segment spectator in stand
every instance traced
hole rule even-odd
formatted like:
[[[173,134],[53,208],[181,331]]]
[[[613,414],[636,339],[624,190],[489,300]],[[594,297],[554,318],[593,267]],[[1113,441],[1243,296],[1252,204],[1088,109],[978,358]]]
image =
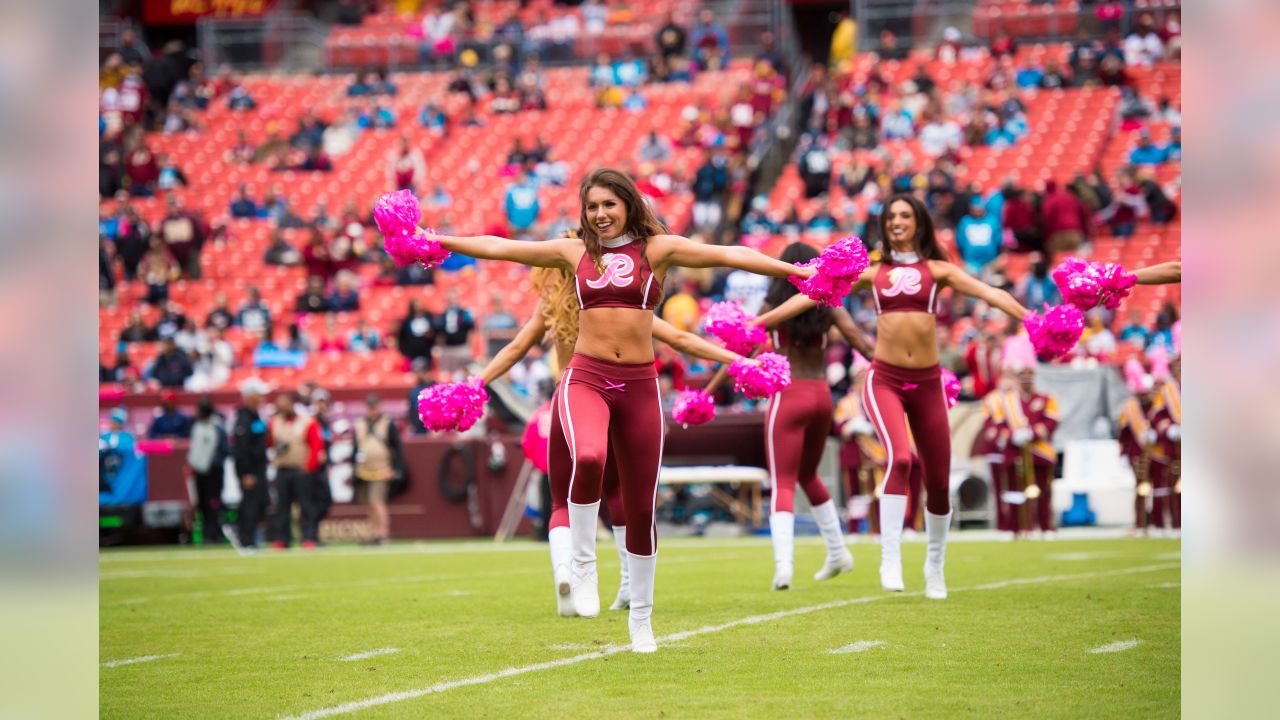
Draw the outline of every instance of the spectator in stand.
[[[1046,305],[1055,306],[1062,303],[1062,297],[1060,291],[1050,274],[1049,261],[1043,256],[1039,254],[1034,254],[1030,271],[1016,283],[1013,293],[1016,299],[1026,307],[1030,309],[1038,309]]]
[[[1171,135],[1169,143],[1165,146],[1164,150],[1167,160],[1177,162],[1181,162],[1181,138],[1180,125],[1175,125],[1171,130]]]
[[[248,291],[248,297],[238,310],[236,324],[248,333],[271,335],[272,327],[272,319],[270,311],[261,298],[260,292],[256,286],[249,286]]]
[[[245,185],[241,184],[232,196],[229,208],[229,212],[232,218],[255,218],[258,214],[258,209],[253,199],[248,196],[247,190]]]
[[[374,97],[369,97],[366,105],[358,117],[357,123],[361,129],[386,129],[393,128],[397,122],[394,112],[386,105],[381,103]]]
[[[322,231],[313,227],[309,233],[309,240],[302,252],[302,261],[307,278],[318,277],[326,283],[333,277],[334,271],[328,243]]]
[[[282,230],[277,229],[272,232],[272,240],[264,254],[264,264],[279,266],[294,266],[302,263],[302,256],[295,247],[286,240]]]
[[[197,344],[197,356],[192,377],[187,384],[188,389],[195,391],[208,391],[222,386],[230,379],[231,371],[235,364],[235,351],[225,337],[225,331],[220,328],[213,328],[210,332],[201,334]]]
[[[309,352],[313,349],[314,345],[308,335],[304,333],[300,325],[296,322],[290,324],[287,331],[288,335],[288,341],[285,347],[285,350],[292,353],[305,353]]]
[[[687,332],[696,332],[701,319],[701,313],[698,302],[698,298],[701,294],[699,284],[695,279],[687,277],[677,277],[679,292],[667,299],[660,308],[661,318],[675,327],[679,330]]]
[[[1056,180],[1051,179],[1045,182],[1045,195],[1041,205],[1041,216],[1045,241],[1044,245],[1051,259],[1061,253],[1071,253],[1077,251],[1088,238],[1090,223],[1088,207],[1069,189],[1058,185]]]
[[[895,140],[899,139],[908,140],[915,136],[914,119],[909,110],[905,109],[901,101],[895,99],[881,118],[881,132],[884,140]]]
[[[144,319],[142,309],[135,306],[130,312],[128,322],[120,331],[119,341],[121,345],[134,342],[152,342],[158,339],[153,329],[147,326]]]
[[[307,221],[299,215],[295,210],[292,200],[288,198],[282,198],[280,201],[280,210],[276,217],[275,222],[277,228],[284,229],[295,229],[307,227]]]
[[[459,302],[460,295],[457,289],[450,289],[447,298],[447,307],[437,320],[436,329],[442,339],[441,358],[441,368],[444,372],[453,374],[461,371],[474,359],[470,343],[470,336],[476,325],[470,313]]]
[[[358,322],[356,327],[349,335],[346,348],[350,351],[360,353],[369,353],[381,347],[381,335],[362,318]]]
[[[1105,324],[1105,314],[1101,308],[1095,308],[1087,313],[1087,325],[1083,333],[1081,340],[1087,355],[1105,361],[1116,353],[1117,345],[1115,336]]]
[[[905,60],[908,56],[911,49],[900,43],[898,36],[892,31],[886,28],[881,31],[879,36],[880,42],[880,46],[876,53],[880,59],[898,61]]]
[[[1145,352],[1149,357],[1156,353],[1158,347],[1162,349],[1167,357],[1172,357],[1175,353],[1172,329],[1173,324],[1179,319],[1177,309],[1167,300],[1160,312],[1156,316],[1154,328],[1146,344]]]
[[[539,214],[540,206],[538,188],[527,171],[521,170],[515,182],[507,187],[504,202],[504,208],[509,230],[518,239],[530,234]]]
[[[1102,57],[1096,72],[1096,77],[1099,83],[1108,87],[1128,87],[1132,83],[1122,59],[1114,55],[1108,54]]]
[[[613,70],[617,83],[625,87],[632,88],[642,85],[646,79],[647,70],[643,61],[638,59],[629,49],[625,49],[613,65]]]
[[[331,310],[329,301],[325,294],[325,282],[322,277],[312,276],[307,279],[306,289],[298,295],[295,306],[295,313],[325,313]]]
[[[1177,207],[1164,191],[1156,179],[1152,170],[1146,167],[1137,169],[1137,181],[1148,209],[1151,222],[1159,224],[1166,224],[1172,221],[1177,215]]]
[[[1117,191],[1112,202],[1098,214],[1098,220],[1107,224],[1115,237],[1131,237],[1136,230],[1137,222],[1141,219],[1146,219],[1150,214],[1145,197],[1132,169],[1126,168],[1120,170],[1117,176]]]
[[[407,189],[416,193],[418,184],[426,182],[426,165],[422,153],[415,147],[411,146],[408,135],[401,135],[397,148],[388,154],[386,165],[386,174],[388,186],[392,191]]]
[[[1059,89],[1074,86],[1073,80],[1062,66],[1056,56],[1050,55],[1046,60],[1042,75],[1038,86],[1043,89]]]
[[[656,33],[654,43],[660,57],[669,64],[671,58],[685,55],[688,39],[686,31],[675,21],[675,12],[668,12],[664,24]]]
[[[696,173],[692,188],[695,201],[692,210],[695,231],[715,230],[721,222],[723,194],[728,186],[728,163],[722,152],[712,151]]]
[[[228,329],[236,324],[236,318],[229,309],[228,298],[225,291],[220,290],[215,293],[213,309],[207,314],[204,325],[205,329],[219,329],[224,330]]]
[[[167,214],[160,224],[159,233],[172,255],[182,269],[192,278],[200,278],[200,252],[205,239],[205,230],[202,220],[184,209],[181,197],[170,193],[167,199]]]
[[[402,319],[397,332],[397,348],[409,364],[420,359],[426,363],[427,370],[432,367],[432,350],[436,343],[436,320],[430,312],[420,307],[416,298],[409,300],[406,316]]]
[[[447,137],[449,133],[449,118],[436,102],[428,102],[421,110],[419,116],[419,123],[433,135],[441,137]]]
[[[718,70],[723,68],[729,57],[729,36],[725,27],[716,21],[714,11],[710,8],[704,7],[699,12],[697,21],[692,30],[690,37],[694,60],[700,69]]]
[[[1012,183],[1006,183],[1001,192],[1004,196],[1004,206],[1002,220],[1002,225],[1005,233],[1012,233],[1018,249],[1024,252],[1041,251],[1045,248],[1031,194],[1029,191],[1017,187]]]
[[[486,351],[490,357],[494,357],[501,348],[515,338],[517,330],[520,324],[516,317],[505,307],[502,292],[494,291],[491,296],[491,307],[489,312],[482,322],[481,328],[485,337]]]
[[[997,29],[994,37],[991,42],[990,49],[991,55],[996,58],[1008,56],[1015,56],[1017,52],[1017,43],[1003,26]]]
[[[256,108],[256,102],[245,87],[237,80],[228,93],[228,109],[235,111],[248,111]]]
[[[189,321],[176,301],[171,300],[166,302],[162,313],[155,326],[155,331],[159,340],[165,340],[177,336],[187,323]],[[182,343],[178,343],[181,349],[188,350],[188,348],[181,348]]]
[[[602,0],[587,0],[581,11],[585,32],[589,35],[597,35],[603,32],[606,28],[609,10]]]
[[[166,247],[163,240],[158,237],[152,237],[150,249],[140,262],[138,268],[138,275],[147,287],[144,301],[153,305],[160,305],[169,298],[169,284],[181,277],[181,268]]]
[[[822,240],[829,238],[838,228],[838,223],[830,211],[829,207],[825,204],[820,204],[806,225],[806,229],[808,233]]]
[[[1129,164],[1134,165],[1159,165],[1165,163],[1168,159],[1168,155],[1165,149],[1157,146],[1152,141],[1149,131],[1145,130],[1140,132],[1138,145],[1132,150],[1129,156]]]
[[[566,162],[554,159],[552,151],[548,149],[542,159],[538,160],[534,168],[534,177],[538,186],[552,185],[558,187],[563,187],[568,183],[569,168]]]
[[[995,219],[987,213],[987,205],[979,198],[975,198],[971,201],[968,214],[960,220],[956,228],[956,242],[967,271],[974,275],[982,275],[986,267],[992,263],[1001,251],[1002,240],[999,226]]]
[[[162,340],[162,350],[153,362],[146,375],[150,379],[154,380],[165,388],[182,388],[187,378],[193,374],[193,367],[187,354],[180,350],[173,339]]]
[[[417,400],[422,392],[435,384],[431,371],[431,364],[429,355],[424,357],[414,357],[411,362],[411,367],[414,377],[414,383],[409,393],[408,411],[406,415],[406,426],[414,435],[423,435],[427,433],[427,429],[423,423],[417,409]]]
[[[820,138],[812,141],[801,140],[800,153],[797,160],[800,176],[805,188],[805,198],[810,199],[826,196],[830,189],[831,181],[831,162],[825,139]]]
[[[1125,63],[1130,66],[1148,66],[1158,63],[1163,59],[1165,52],[1164,44],[1157,29],[1153,13],[1143,12],[1138,17],[1132,33],[1124,39],[1123,50]]]
[[[953,26],[949,26],[944,29],[942,38],[935,50],[935,57],[946,66],[954,65],[959,59],[963,48],[962,35],[959,29]]]
[[[953,121],[942,116],[941,112],[926,110],[924,117],[924,122],[919,135],[921,149],[927,156],[934,158],[952,154],[962,146],[964,140],[962,131],[958,124]]]
[[[646,137],[642,140],[636,152],[636,160],[642,162],[656,162],[661,163],[671,158],[672,150],[670,142],[657,134],[657,130],[650,130]]]
[[[325,323],[324,334],[320,337],[316,347],[317,352],[326,353],[339,353],[344,352],[347,348],[346,339],[341,334],[337,327],[337,320],[336,316],[332,314],[325,315]]]
[[[125,178],[130,194],[136,197],[150,197],[155,194],[157,181],[159,177],[159,169],[155,157],[145,145],[140,143],[132,152],[128,153],[125,164]]]
[[[156,184],[158,189],[168,191],[180,187],[186,187],[190,184],[182,170],[174,164],[172,160],[163,155],[157,155],[157,164],[159,168]]]
[[[1129,313],[1129,319],[1127,324],[1122,328],[1119,339],[1122,342],[1131,344],[1141,349],[1145,347],[1150,337],[1151,333],[1142,322],[1142,314],[1140,310],[1136,309],[1131,309]]]
[[[160,393],[160,406],[159,411],[149,427],[148,434],[149,439],[173,438],[186,439],[191,437],[192,423],[192,418],[180,412],[176,407],[177,395],[173,389],[166,389]]]
[[[343,270],[337,274],[334,280],[334,288],[328,298],[329,312],[354,312],[359,310],[358,278],[351,270]]]

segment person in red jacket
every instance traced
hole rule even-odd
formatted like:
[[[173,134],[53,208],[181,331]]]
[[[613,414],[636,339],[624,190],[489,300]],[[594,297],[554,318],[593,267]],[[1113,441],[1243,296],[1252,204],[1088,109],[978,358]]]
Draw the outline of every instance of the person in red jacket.
[[[271,454],[271,463],[275,468],[276,504],[269,520],[269,534],[274,549],[282,549],[288,546],[292,538],[291,515],[294,502],[298,503],[300,511],[299,522],[303,548],[314,549],[318,541],[318,528],[322,506],[319,483],[323,480],[318,473],[323,464],[324,442],[319,424],[311,417],[298,414],[295,408],[296,394],[287,390],[276,397],[277,412],[268,425],[267,444]]]
[[[1088,239],[1090,226],[1089,213],[1085,204],[1069,189],[1058,185],[1055,180],[1046,181],[1045,195],[1041,205],[1041,217],[1046,249],[1052,261],[1054,254],[1062,252],[1074,252]]]

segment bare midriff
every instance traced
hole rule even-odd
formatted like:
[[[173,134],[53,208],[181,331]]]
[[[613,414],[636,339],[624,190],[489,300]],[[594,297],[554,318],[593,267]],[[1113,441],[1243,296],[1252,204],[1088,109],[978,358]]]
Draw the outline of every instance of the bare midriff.
[[[936,340],[936,315],[924,312],[892,312],[878,315],[874,358],[902,368],[926,368],[939,364],[939,358]]]
[[[580,314],[580,328],[574,351],[598,359],[613,363],[630,364],[653,362],[654,358],[652,338],[653,312],[647,309],[614,307],[584,309]]]
[[[787,358],[790,364],[792,377],[796,379],[822,379],[826,378],[825,369],[826,349],[822,344],[803,346],[788,346],[776,350]]]

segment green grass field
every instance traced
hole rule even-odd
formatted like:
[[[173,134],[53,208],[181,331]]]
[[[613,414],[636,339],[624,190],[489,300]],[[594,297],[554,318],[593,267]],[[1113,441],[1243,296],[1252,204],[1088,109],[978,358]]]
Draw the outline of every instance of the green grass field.
[[[357,718],[531,718],[591,716],[629,718],[985,718],[1178,717],[1180,710],[1180,554],[1177,540],[1119,540],[1039,542],[954,542],[948,551],[949,600],[934,603],[921,597],[924,544],[904,544],[907,593],[890,595],[878,589],[878,545],[854,544],[855,571],[822,584],[810,580],[824,554],[817,538],[797,539],[795,584],[789,592],[770,591],[772,558],[767,539],[671,540],[660,546],[654,619],[660,652],[642,657],[626,651],[626,613],[603,611],[599,619],[556,618],[545,544],[431,543],[372,549],[340,547],[242,557],[225,550],[107,551],[100,555],[100,711],[103,718],[313,718],[334,715]],[[606,606],[616,589],[618,561],[611,542],[601,542],[601,595]]]

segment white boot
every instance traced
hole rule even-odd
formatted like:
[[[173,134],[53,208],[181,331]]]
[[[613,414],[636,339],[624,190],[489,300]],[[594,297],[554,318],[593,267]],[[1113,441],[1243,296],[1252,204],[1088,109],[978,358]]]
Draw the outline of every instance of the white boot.
[[[657,648],[651,622],[656,561],[656,553],[651,556],[639,556],[628,553],[630,592],[631,597],[628,622],[629,635],[633,653],[655,653]]]
[[[628,554],[626,548],[626,526],[621,526],[612,527],[613,535],[620,561],[620,583],[616,598],[609,608],[611,610],[624,610],[629,608],[630,602],[629,571]]]
[[[789,588],[792,580],[793,570],[793,551],[794,517],[793,512],[779,511],[771,513],[770,519],[771,538],[775,560],[775,571],[772,583],[773,590],[784,590]]]
[[[900,592],[904,590],[901,559],[901,538],[907,500],[906,496],[885,494],[880,499],[880,513],[881,559],[880,574],[882,587],[887,591]]]
[[[548,538],[556,592],[557,614],[562,617],[573,617],[577,615],[572,602],[570,579],[571,575],[572,543],[570,527],[556,527],[549,531]]]
[[[594,503],[581,505],[570,502],[568,507],[572,545],[570,582],[573,606],[578,615],[584,617],[597,617],[600,609],[595,547],[597,518],[600,501]]]
[[[813,515],[826,545],[827,556],[823,566],[814,576],[814,580],[821,581],[832,578],[843,572],[850,572],[853,568],[853,558],[845,543],[844,536],[834,501],[830,500],[812,508]]]
[[[951,515],[950,511],[944,515],[935,515],[925,510],[925,521],[927,540],[926,560],[924,565],[925,593],[926,598],[937,600],[946,599],[947,593],[944,572],[945,550]]]

